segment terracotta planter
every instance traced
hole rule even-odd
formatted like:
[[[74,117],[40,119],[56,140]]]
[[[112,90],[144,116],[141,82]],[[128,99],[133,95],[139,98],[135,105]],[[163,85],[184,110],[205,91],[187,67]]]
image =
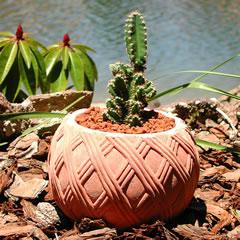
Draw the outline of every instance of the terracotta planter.
[[[199,175],[198,154],[191,135],[181,119],[175,118],[176,126],[172,129],[164,132],[148,134],[129,134],[111,133],[88,129],[77,124],[75,118],[86,110],[80,110],[69,115],[65,118],[53,137],[49,158],[49,176],[54,198],[59,206],[67,216],[73,219],[79,219],[83,217],[102,218],[114,225],[121,228],[141,223],[153,218],[166,219],[173,217],[183,211],[192,199]]]

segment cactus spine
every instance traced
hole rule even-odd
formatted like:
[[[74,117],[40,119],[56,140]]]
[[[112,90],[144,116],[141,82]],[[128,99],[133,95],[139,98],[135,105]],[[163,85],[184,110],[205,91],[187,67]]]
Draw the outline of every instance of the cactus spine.
[[[127,52],[130,60],[130,65],[118,62],[110,65],[110,69],[114,78],[108,82],[108,90],[112,98],[106,101],[107,111],[103,113],[104,119],[112,121],[114,123],[123,123],[128,124],[131,126],[141,126],[145,119],[145,111],[144,109],[147,105],[148,100],[153,97],[156,93],[152,83],[145,78],[144,71],[146,67],[147,49],[147,35],[145,23],[142,15],[136,11],[130,13],[126,21],[125,28],[125,39]]]

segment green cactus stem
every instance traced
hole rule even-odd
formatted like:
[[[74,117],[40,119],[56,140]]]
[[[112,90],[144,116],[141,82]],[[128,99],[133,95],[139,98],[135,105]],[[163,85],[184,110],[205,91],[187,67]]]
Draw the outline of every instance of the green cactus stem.
[[[145,111],[144,109],[147,105],[148,100],[154,96],[156,92],[153,86],[152,82],[145,79],[143,73],[135,72],[131,66],[125,64],[119,63],[110,65],[110,68],[113,73],[114,79],[110,80],[108,85],[108,89],[112,99],[108,99],[106,103],[107,111],[103,115],[104,119],[112,121],[114,123],[123,123],[128,124],[131,126],[139,126],[143,124],[144,120]]]
[[[109,81],[108,88],[111,98],[107,100],[106,104],[107,108],[107,111],[103,113],[103,118],[119,124],[127,124],[131,126],[141,126],[145,120],[146,112],[145,110],[147,103],[156,93],[153,83],[147,80],[144,75],[147,53],[146,27],[143,18],[143,16],[137,11],[130,13],[126,22],[125,29],[125,36],[126,46],[130,61],[130,65],[118,62],[110,65],[110,69],[114,78]]]
[[[126,20],[125,29],[125,39],[127,51],[131,64],[133,65],[135,69],[144,70],[145,64],[146,64],[147,54],[147,31],[143,17],[139,12],[135,11],[131,13],[130,14]]]

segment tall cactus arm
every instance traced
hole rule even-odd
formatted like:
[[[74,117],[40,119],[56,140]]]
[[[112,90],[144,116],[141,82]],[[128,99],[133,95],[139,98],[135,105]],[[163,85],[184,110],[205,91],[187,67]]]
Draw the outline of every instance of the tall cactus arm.
[[[126,21],[125,28],[125,39],[127,51],[129,58],[131,63],[137,71],[138,70],[143,71],[145,67],[147,56],[147,33],[145,23],[142,14],[137,11],[133,11],[135,12],[130,13]]]

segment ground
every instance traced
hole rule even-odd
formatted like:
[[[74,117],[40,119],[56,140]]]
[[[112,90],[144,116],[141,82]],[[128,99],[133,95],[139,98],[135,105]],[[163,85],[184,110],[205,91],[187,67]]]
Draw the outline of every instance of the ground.
[[[223,97],[217,100],[186,103],[174,106],[173,110],[189,124],[195,137],[230,147],[234,147],[234,151],[215,150],[208,147],[198,148],[200,157],[200,177],[194,197],[186,210],[179,216],[166,222],[157,221],[147,222],[139,226],[123,230],[117,230],[100,219],[96,220],[85,218],[78,222],[74,222],[67,218],[57,207],[48,188],[47,157],[52,134],[47,132],[39,136],[33,133],[28,135],[21,141],[17,139],[3,148],[0,153],[0,239],[59,239],[63,240],[86,239],[240,239],[240,162],[238,152],[240,148],[240,137],[238,131],[240,127],[238,119],[238,112],[240,112],[240,101],[233,100]]]

